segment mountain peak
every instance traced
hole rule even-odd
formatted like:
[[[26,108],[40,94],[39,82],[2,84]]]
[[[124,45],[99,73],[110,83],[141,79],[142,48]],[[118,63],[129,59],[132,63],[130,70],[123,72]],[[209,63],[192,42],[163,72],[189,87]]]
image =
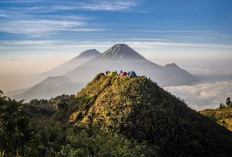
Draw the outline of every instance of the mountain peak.
[[[169,64],[166,64],[165,67],[176,67],[174,68],[178,67],[177,64],[173,63]]]
[[[98,59],[117,60],[145,60],[145,58],[138,53],[127,45],[125,44],[116,44],[102,54]]]
[[[59,66],[52,69],[42,74],[44,76],[59,76],[63,75],[69,71],[73,70],[73,69],[87,61],[97,57],[101,55],[101,53],[95,49],[90,49],[80,53],[81,54],[72,59],[64,63]]]
[[[101,53],[95,49],[91,49],[84,51],[81,53],[80,54],[80,55],[75,58],[79,57],[78,58],[92,57],[96,57],[100,55]]]
[[[125,47],[130,48],[127,44],[116,44],[112,47],[117,47],[121,48]]]

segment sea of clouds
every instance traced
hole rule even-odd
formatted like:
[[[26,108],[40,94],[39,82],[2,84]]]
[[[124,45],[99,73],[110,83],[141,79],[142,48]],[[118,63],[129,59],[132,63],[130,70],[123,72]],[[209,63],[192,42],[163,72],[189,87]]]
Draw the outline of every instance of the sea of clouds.
[[[189,107],[198,111],[201,110],[208,108],[215,108],[219,107],[220,103],[225,103],[227,97],[231,97],[232,99],[232,80],[230,81],[220,81],[212,83],[205,83],[192,86],[181,86],[165,87],[166,90],[170,92],[174,95],[182,99],[187,103]]]

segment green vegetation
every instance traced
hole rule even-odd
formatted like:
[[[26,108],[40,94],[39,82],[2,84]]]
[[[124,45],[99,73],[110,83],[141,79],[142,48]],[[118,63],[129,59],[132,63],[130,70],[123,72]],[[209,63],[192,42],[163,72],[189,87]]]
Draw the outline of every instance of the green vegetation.
[[[200,112],[201,114],[210,118],[215,121],[220,125],[226,128],[231,131],[232,131],[232,103],[230,99],[230,97],[227,97],[226,101],[226,105],[222,103],[220,104],[219,108],[215,109],[206,109]]]
[[[175,156],[230,156],[232,152],[231,148],[232,144],[232,133],[225,128],[217,124],[215,120],[188,108],[186,104],[161,88],[155,83],[144,77],[133,78],[114,76],[115,77],[107,76],[101,73],[80,92],[76,96],[72,95],[64,95],[48,100],[33,100],[29,103],[17,102],[6,97],[0,94],[0,148],[2,156],[90,156]]]
[[[66,105],[76,102],[73,95],[64,95],[48,100],[33,100],[29,103],[18,102],[7,97],[0,95],[0,148],[0,155],[3,156],[76,156],[141,156],[147,149],[147,145],[143,143],[138,143],[135,141],[129,140],[122,135],[112,134],[107,134],[103,132],[98,127],[91,125],[87,127],[74,126],[66,122],[68,118],[66,114],[67,109]],[[54,104],[58,105],[58,110],[52,108]],[[89,99],[85,99],[79,103],[83,103]]]
[[[18,102],[9,98],[0,95],[0,146],[0,154],[3,155],[5,154],[10,156],[13,155],[19,154],[23,153],[21,151],[23,147],[27,144],[28,140],[32,135],[32,133],[28,126],[29,121],[25,115],[21,114],[22,104],[22,102]]]
[[[223,106],[225,107],[221,107],[217,109],[207,109],[200,112],[201,114],[209,117],[213,120],[215,121],[222,126],[223,126],[229,130],[232,131],[232,107],[230,106]]]

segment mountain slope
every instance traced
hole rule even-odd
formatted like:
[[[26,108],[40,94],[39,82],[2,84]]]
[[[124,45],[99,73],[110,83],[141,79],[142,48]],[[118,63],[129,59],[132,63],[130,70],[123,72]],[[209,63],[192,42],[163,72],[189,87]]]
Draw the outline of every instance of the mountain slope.
[[[76,101],[69,106],[69,121],[76,125],[84,125],[89,126],[94,125],[99,127],[106,132],[113,133],[122,134],[128,138],[140,142],[147,142],[150,146],[150,152],[159,156],[227,156],[231,155],[232,137],[231,133],[227,130],[208,118],[189,108],[186,104],[167,92],[145,77],[132,78],[122,77],[112,77],[99,74],[94,80],[87,85],[76,97]]]
[[[71,60],[63,64],[48,71],[42,74],[42,76],[48,76],[46,77],[53,76],[60,76],[70,71],[89,60],[90,60],[100,55],[101,53],[95,49],[90,49],[88,50],[87,50],[83,52],[79,55]]]
[[[152,62],[146,59],[128,46],[124,44],[116,44],[108,50],[99,56],[79,66],[66,74],[64,74],[74,82],[87,82],[97,74],[101,72],[104,72],[108,70],[113,71],[118,71],[122,70],[125,71],[129,71],[133,70],[139,75],[145,75],[149,77],[160,85],[166,85],[164,86],[175,85],[188,85],[196,81],[198,79],[186,71],[182,69],[177,66],[169,65],[163,67]]]
[[[77,91],[81,89],[84,85],[80,83],[79,84],[71,82],[68,78],[62,76],[58,76],[54,77],[49,77],[38,84],[37,84],[24,92],[21,94],[11,97],[17,100],[22,100],[29,101],[33,99],[49,99],[49,98],[64,94],[73,94],[77,93]]]

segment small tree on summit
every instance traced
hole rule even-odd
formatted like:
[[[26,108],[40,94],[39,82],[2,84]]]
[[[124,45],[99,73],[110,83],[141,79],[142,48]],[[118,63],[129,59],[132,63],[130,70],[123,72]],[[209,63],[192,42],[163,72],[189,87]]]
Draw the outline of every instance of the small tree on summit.
[[[220,103],[219,109],[222,109],[226,107],[223,103]]]
[[[226,105],[229,106],[231,106],[232,103],[231,102],[230,97],[227,97],[226,101]]]

